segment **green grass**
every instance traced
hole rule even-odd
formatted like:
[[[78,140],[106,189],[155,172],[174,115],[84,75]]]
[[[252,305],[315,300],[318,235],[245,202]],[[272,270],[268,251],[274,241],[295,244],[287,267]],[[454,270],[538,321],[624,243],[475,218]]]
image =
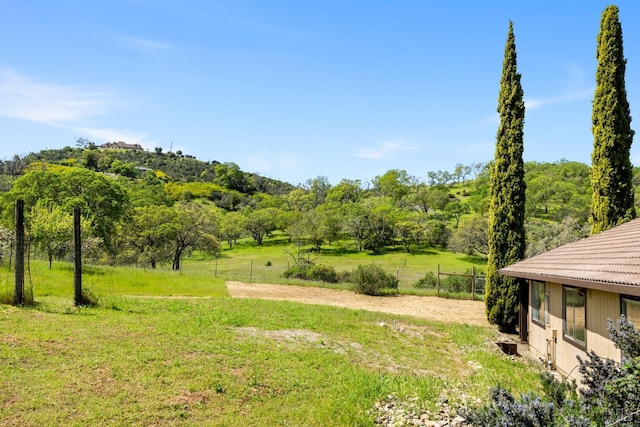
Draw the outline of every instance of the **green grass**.
[[[82,278],[83,290],[100,299],[126,295],[215,297],[228,296],[223,278],[194,271],[188,273],[182,272],[176,272],[165,269],[154,270],[128,267],[117,267],[84,265]],[[32,295],[36,301],[40,300],[44,297],[56,297],[73,300],[73,264],[66,262],[54,262],[50,270],[46,261],[38,260],[31,260],[25,279],[26,294]],[[5,265],[0,267],[0,301],[12,300],[14,277],[14,273]]]
[[[434,410],[439,399],[447,398],[454,406],[487,397],[489,388],[500,382],[517,393],[540,388],[535,369],[525,362],[503,355],[494,344],[496,332],[489,328],[447,324],[385,314],[287,302],[229,298],[223,282],[231,273],[215,272],[215,259],[194,257],[186,260],[183,272],[85,265],[82,286],[99,299],[95,308],[73,307],[73,272],[71,263],[55,262],[51,271],[43,260],[32,260],[26,280],[36,302],[23,309],[0,304],[0,418],[5,425],[256,425],[373,425],[373,404],[391,394],[404,398],[419,398],[420,405]],[[265,269],[273,269],[274,283],[283,282],[282,246],[274,244],[257,247],[247,244],[226,253],[220,261],[242,265],[251,260]],[[336,255],[324,252],[320,257],[337,263],[345,269],[375,261],[388,267],[402,263],[402,269],[420,269],[432,254],[409,255],[394,253],[372,258],[362,254]],[[4,266],[0,268],[0,295],[12,295],[13,272]],[[450,255],[452,269],[470,262]]]
[[[0,418],[5,425],[224,425],[229,426],[318,425],[373,425],[373,415],[369,412],[375,401],[393,393],[402,398],[418,397],[422,406],[433,408],[440,398],[447,397],[453,403],[487,396],[489,387],[497,383],[512,384],[515,392],[540,388],[535,372],[527,363],[504,356],[492,343],[496,337],[491,329],[464,325],[450,325],[385,314],[284,302],[221,298],[180,298],[108,297],[99,308],[75,308],[60,303],[61,296],[48,291],[35,308],[18,308],[0,305]],[[130,284],[121,289],[114,281],[112,295],[127,295]],[[140,276],[156,274],[147,270]]]
[[[398,248],[380,255],[372,255],[366,252],[356,252],[349,244],[323,245],[321,253],[304,252],[315,263],[331,266],[338,272],[354,270],[358,265],[378,264],[388,272],[398,277],[400,291],[404,293],[411,292],[418,294],[412,286],[429,271],[436,274],[439,264],[442,272],[461,273],[474,267],[482,270],[486,270],[486,259],[432,249],[417,250],[413,253],[407,253]],[[302,280],[283,278],[283,273],[293,262],[292,257],[287,254],[286,250],[293,251],[293,246],[287,244],[286,238],[280,235],[276,235],[258,247],[252,240],[244,239],[230,251],[225,244],[221,256],[217,259],[195,253],[192,257],[184,258],[183,267],[184,272],[198,272],[212,276],[241,281],[289,284],[311,284]]]

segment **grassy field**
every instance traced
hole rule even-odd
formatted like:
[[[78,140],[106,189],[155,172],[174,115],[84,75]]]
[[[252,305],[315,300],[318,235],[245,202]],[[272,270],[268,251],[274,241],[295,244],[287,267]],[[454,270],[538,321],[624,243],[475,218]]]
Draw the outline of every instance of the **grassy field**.
[[[436,273],[439,264],[442,272],[462,273],[473,268],[486,271],[486,259],[432,249],[415,251],[414,253],[408,253],[399,249],[379,255],[372,255],[366,252],[356,252],[348,245],[325,245],[320,253],[310,252],[305,253],[308,258],[316,263],[331,266],[338,272],[351,271],[359,265],[377,264],[399,279],[399,287],[402,292],[420,293],[415,290],[413,285],[428,272]],[[253,241],[246,239],[242,240],[230,251],[225,244],[221,256],[217,259],[196,254],[184,260],[182,270],[235,280],[249,282],[304,284],[310,283],[300,280],[283,278],[283,272],[293,264],[293,259],[286,251],[295,251],[292,245],[287,244],[286,238],[276,234],[273,238],[265,239],[263,246],[257,246]]]
[[[181,272],[120,267],[85,266],[83,276],[83,287],[99,300],[97,308],[74,308],[72,264],[55,261],[50,271],[45,261],[33,260],[26,281],[36,302],[25,309],[0,304],[0,425],[200,425],[251,426],[295,425],[316,426],[373,425],[375,402],[393,393],[402,399],[417,398],[422,407],[433,409],[439,400],[446,397],[452,404],[474,402],[476,398],[487,398],[489,387],[500,383],[517,393],[540,388],[535,368],[524,361],[505,356],[496,348],[494,329],[436,322],[386,314],[283,302],[228,298],[224,278],[236,278],[223,269],[223,263],[252,264],[272,271],[273,283],[287,282],[281,275],[287,258],[281,245],[257,247],[247,244],[223,255],[216,270],[215,259],[194,257],[187,259]],[[421,274],[432,254],[405,255],[397,252],[377,257],[355,254],[340,256],[327,252],[319,255],[340,270],[372,262],[403,269],[403,274]],[[5,266],[0,267],[0,293],[6,301],[12,292],[13,272]],[[450,269],[463,268],[471,262],[449,255]]]
[[[489,387],[499,382],[518,392],[540,387],[534,369],[523,361],[511,359],[496,350],[494,332],[487,328],[429,322],[401,316],[284,302],[215,298],[159,298],[119,296],[136,289],[154,290],[155,272],[143,272],[130,283],[123,277],[121,290],[117,281],[99,308],[74,308],[70,293],[39,283],[43,295],[35,307],[21,309],[0,304],[0,417],[2,425],[217,425],[238,426],[309,425],[373,425],[372,408],[376,401],[392,393],[402,398],[418,397],[422,406],[431,408],[444,396],[453,403],[487,397]],[[185,272],[182,276],[197,289],[207,289],[211,295],[225,295],[223,282],[196,284],[200,279]],[[172,295],[172,280],[165,280],[161,294]],[[148,274],[150,284],[142,284]]]
[[[99,266],[85,265],[83,269],[83,289],[99,299],[125,295],[168,296],[200,296],[211,297],[228,296],[224,284],[224,278],[195,271],[191,271],[187,274],[164,269],[153,270],[140,268]],[[42,300],[42,297],[62,297],[73,298],[73,264],[66,262],[54,262],[50,271],[47,263],[41,260],[32,260],[25,278],[26,293],[31,293],[36,300]],[[0,267],[0,301],[9,302],[13,293],[14,273],[5,266]]]

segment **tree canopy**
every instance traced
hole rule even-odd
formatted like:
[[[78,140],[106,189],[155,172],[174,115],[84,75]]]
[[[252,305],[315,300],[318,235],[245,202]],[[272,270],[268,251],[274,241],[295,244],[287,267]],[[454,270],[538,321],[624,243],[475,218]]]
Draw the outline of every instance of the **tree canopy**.
[[[525,250],[525,235],[524,228],[526,187],[524,178],[523,147],[523,133],[525,109],[520,75],[517,71],[516,49],[512,23],[510,21],[505,53],[498,102],[498,109],[500,120],[496,141],[495,157],[490,176],[489,247],[485,301],[488,318],[490,322],[498,325],[500,330],[514,332],[518,321],[518,300],[519,284],[517,279],[498,275],[498,270],[523,258]]]
[[[592,120],[592,132],[594,136],[594,146],[592,154],[592,171],[591,178],[592,190],[591,213],[590,220],[592,225],[591,233],[596,234],[627,220],[635,218],[633,174],[630,158],[630,150],[634,134],[630,126],[631,116],[626,94],[625,81],[626,60],[623,55],[622,29],[618,17],[618,8],[611,4],[603,11],[597,41],[597,53],[596,86],[593,103]]]

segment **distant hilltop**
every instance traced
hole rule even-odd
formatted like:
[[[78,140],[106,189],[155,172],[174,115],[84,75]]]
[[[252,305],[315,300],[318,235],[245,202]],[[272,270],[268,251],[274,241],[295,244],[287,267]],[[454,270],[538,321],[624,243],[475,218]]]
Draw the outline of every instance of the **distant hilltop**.
[[[143,150],[142,146],[138,144],[129,144],[122,141],[117,141],[119,142],[108,142],[104,144],[101,145],[100,148],[109,149],[118,149],[139,150]]]

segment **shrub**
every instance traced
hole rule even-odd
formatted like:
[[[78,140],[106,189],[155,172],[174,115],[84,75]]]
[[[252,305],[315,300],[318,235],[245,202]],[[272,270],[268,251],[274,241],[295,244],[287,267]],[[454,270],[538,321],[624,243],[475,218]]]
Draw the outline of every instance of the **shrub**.
[[[463,292],[470,293],[472,286],[471,287],[472,277],[456,276],[445,276],[441,281],[441,287],[446,290],[450,292],[457,293]]]
[[[342,283],[347,282],[351,282],[351,272],[347,271],[341,271],[343,272],[338,272],[337,275],[338,282]]]
[[[350,278],[354,285],[353,289],[355,293],[367,295],[379,295],[382,289],[398,289],[398,279],[394,276],[385,272],[379,265],[371,264],[366,266],[360,265],[350,274]]]
[[[550,375],[542,375],[542,381],[544,395],[540,397],[530,393],[517,399],[500,386],[492,390],[492,400],[487,406],[465,411],[461,414],[473,425],[494,426],[574,426],[579,427],[608,425],[625,426],[640,426],[640,339],[640,334],[623,315],[618,322],[620,328],[616,329],[611,319],[608,326],[612,342],[623,351],[623,363],[597,356],[594,352],[590,351],[585,359],[578,357],[580,372],[582,376],[581,388],[577,391],[575,382],[559,382]]]
[[[544,401],[539,397],[531,393],[523,395],[519,401],[501,386],[491,389],[491,394],[492,404],[482,409],[469,413],[463,415],[471,425],[484,426],[506,426],[539,427],[554,426],[555,406],[552,402]]]
[[[320,265],[313,265],[307,272],[307,278],[310,280],[315,280],[327,282],[332,283],[338,283],[338,275],[334,268],[330,266]]]
[[[427,272],[424,277],[420,279],[414,284],[414,288],[421,289],[431,289],[436,288],[437,284],[437,279],[436,275],[432,272]]]
[[[332,283],[337,283],[339,280],[339,276],[333,267],[322,265],[316,265],[312,263],[304,262],[295,264],[284,272],[284,276],[290,278],[299,278],[305,280],[311,280],[322,281]]]
[[[440,287],[442,291],[457,293],[461,292],[472,293],[472,269],[468,269],[463,273],[470,276],[469,277],[461,276],[444,276],[441,280]],[[432,272],[427,272],[424,277],[418,280],[413,286],[418,289],[435,289],[437,286],[437,276]],[[483,272],[479,270],[476,270],[476,293],[483,294],[484,284]]]
[[[303,263],[296,263],[290,267],[283,273],[284,277],[291,278],[298,278],[302,279],[307,280],[307,272],[310,267],[309,264]]]

